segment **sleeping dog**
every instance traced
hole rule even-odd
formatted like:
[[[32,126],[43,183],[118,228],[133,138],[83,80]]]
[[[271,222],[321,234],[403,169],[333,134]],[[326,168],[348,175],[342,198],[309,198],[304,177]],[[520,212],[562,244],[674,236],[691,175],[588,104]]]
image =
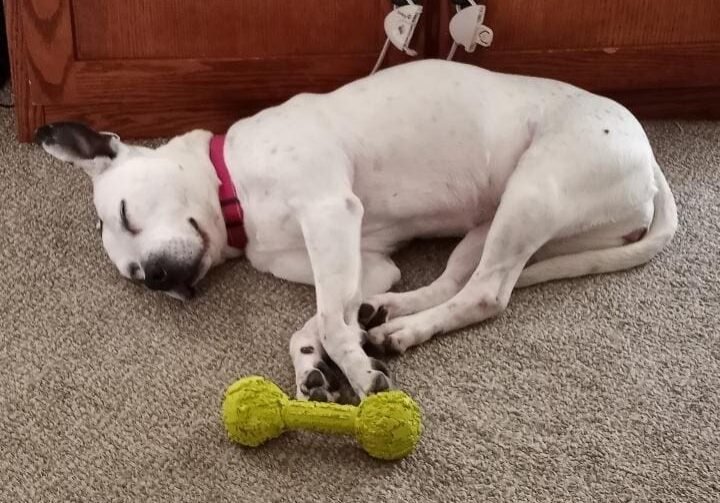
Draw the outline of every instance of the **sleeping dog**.
[[[211,267],[244,254],[255,268],[287,280],[316,285],[317,314],[291,337],[290,351],[295,368],[298,398],[337,400],[337,380],[324,358],[333,361],[359,397],[391,387],[386,368],[362,349],[365,342],[401,353],[433,337],[495,316],[506,308],[513,289],[555,279],[622,270],[645,263],[672,239],[678,222],[674,199],[641,125],[627,110],[615,102],[554,80],[495,73],[464,64],[430,60],[397,66],[359,80],[328,94],[303,94],[234,124],[224,136],[199,129],[177,137],[157,149],[126,145],[115,134],[99,132],[77,123],[56,123],[39,128],[35,138],[49,154],[83,168],[91,176],[105,250],[122,275],[179,298],[186,298]],[[388,292],[401,276],[390,255],[402,244],[417,237],[461,236],[441,276],[431,284],[411,292]]]

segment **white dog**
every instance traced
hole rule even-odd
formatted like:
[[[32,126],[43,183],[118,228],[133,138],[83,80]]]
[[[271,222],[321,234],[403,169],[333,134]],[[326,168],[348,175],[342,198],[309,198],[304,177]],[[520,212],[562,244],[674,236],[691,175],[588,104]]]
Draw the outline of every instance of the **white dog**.
[[[393,67],[324,95],[304,94],[234,124],[224,138],[199,130],[179,136],[156,150],[126,145],[116,136],[71,123],[52,124],[37,130],[37,140],[49,154],[82,167],[91,176],[105,250],[122,275],[183,299],[212,266],[244,253],[254,267],[288,280],[316,285],[317,314],[291,338],[290,349],[296,372],[298,398],[337,400],[337,378],[323,358],[329,355],[360,397],[391,386],[385,367],[361,348],[366,341],[400,353],[437,335],[479,322],[504,311],[514,288],[555,279],[628,269],[648,261],[672,239],[678,223],[674,199],[640,123],[619,104],[558,81],[494,73],[468,65],[432,60]],[[439,279],[412,293],[386,293],[401,276],[390,255],[402,244],[416,237],[463,236]]]

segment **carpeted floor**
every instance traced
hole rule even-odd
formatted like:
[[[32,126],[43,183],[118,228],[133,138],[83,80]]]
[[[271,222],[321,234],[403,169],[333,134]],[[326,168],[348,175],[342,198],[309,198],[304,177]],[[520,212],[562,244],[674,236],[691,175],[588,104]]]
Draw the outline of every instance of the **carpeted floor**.
[[[256,450],[244,450],[226,440],[218,411],[224,387],[239,376],[256,372],[272,377],[287,391],[293,390],[293,374],[286,348],[289,335],[313,312],[313,290],[261,275],[239,260],[213,273],[196,300],[185,305],[120,280],[104,255],[95,228],[89,184],[82,173],[52,160],[33,145],[17,145],[11,111],[0,111],[0,329],[0,502],[376,502],[571,501],[594,502],[720,502],[720,251],[720,123],[650,122],[646,127],[677,198],[682,226],[672,245],[649,265],[630,272],[549,284],[516,292],[508,311],[495,321],[437,339],[389,363],[400,386],[415,396],[423,407],[426,429],[417,452],[395,465],[373,461],[346,439],[293,433]],[[399,255],[406,290],[427,283],[442,270],[451,242],[417,243]]]

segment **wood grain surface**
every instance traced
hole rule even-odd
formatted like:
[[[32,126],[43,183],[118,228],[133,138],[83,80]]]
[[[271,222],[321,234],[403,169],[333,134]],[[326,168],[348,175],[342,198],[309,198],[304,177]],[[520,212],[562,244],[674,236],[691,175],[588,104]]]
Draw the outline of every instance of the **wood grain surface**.
[[[133,137],[168,136],[197,126],[219,131],[243,116],[303,92],[325,92],[369,73],[384,41],[383,18],[391,7],[389,0],[204,0],[4,0],[11,48],[13,78],[20,139],[29,140],[35,128],[50,120],[77,119]],[[719,109],[718,92],[720,82],[720,2],[654,0],[599,0],[591,3],[574,0],[489,0],[487,22],[496,32],[493,46],[468,55],[460,48],[456,59],[496,70],[555,78],[613,96],[645,116],[690,117],[715,117]],[[451,46],[447,26],[454,9],[448,0],[426,0],[422,23],[412,44],[422,57],[443,57]],[[411,59],[391,48],[386,66]]]

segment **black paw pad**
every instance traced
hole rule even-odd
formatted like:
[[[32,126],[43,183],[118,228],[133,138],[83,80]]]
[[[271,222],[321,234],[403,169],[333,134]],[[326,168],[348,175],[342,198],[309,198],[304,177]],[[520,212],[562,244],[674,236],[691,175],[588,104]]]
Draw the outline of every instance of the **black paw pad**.
[[[376,310],[369,304],[362,304],[359,310],[358,319],[359,324],[367,330],[374,328],[381,325],[387,321],[387,310],[382,305]]]
[[[328,395],[326,391],[321,388],[315,388],[309,391],[308,397],[310,401],[323,402],[328,402]]]
[[[358,321],[361,325],[365,326],[369,322],[373,315],[375,311],[374,307],[370,304],[362,303],[359,309],[358,316]]]
[[[313,369],[307,376],[304,384],[307,389],[318,388],[322,388],[325,384],[325,379],[322,372],[317,369]]]

